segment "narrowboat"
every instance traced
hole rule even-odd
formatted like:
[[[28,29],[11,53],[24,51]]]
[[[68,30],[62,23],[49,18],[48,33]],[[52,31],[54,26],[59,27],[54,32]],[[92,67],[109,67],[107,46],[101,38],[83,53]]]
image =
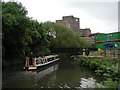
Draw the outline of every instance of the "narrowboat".
[[[57,55],[48,55],[50,56],[38,57],[32,58],[26,57],[25,61],[25,65],[23,69],[28,70],[35,70],[39,67],[44,66],[59,60],[59,56]]]

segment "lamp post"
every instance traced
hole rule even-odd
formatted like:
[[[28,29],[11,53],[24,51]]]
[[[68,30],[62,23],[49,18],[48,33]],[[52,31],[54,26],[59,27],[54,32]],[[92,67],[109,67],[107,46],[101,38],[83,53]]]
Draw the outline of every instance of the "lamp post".
[[[114,60],[115,58],[115,48],[117,48],[119,46],[116,44],[115,43],[113,49],[114,47],[114,54],[113,52],[114,56]]]

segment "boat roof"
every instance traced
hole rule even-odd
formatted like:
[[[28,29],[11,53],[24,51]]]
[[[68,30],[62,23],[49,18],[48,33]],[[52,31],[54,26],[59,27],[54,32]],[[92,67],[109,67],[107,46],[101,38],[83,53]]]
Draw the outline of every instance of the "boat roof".
[[[50,56],[45,56],[45,58],[51,58],[59,55],[48,55]]]
[[[50,58],[58,56],[59,55],[50,55],[49,56],[39,57],[35,59],[41,58],[40,59]]]

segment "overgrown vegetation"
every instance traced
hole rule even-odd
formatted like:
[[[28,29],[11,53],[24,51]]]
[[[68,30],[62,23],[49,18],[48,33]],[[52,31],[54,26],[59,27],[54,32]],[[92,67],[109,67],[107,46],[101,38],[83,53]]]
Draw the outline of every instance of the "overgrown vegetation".
[[[41,54],[42,55],[49,52],[48,47],[49,49],[49,41],[47,40],[47,36],[43,30],[42,28],[42,24],[26,16],[27,15],[27,11],[26,10],[22,5],[21,3],[11,2],[6,2],[8,3],[2,2],[2,26],[2,44],[3,62],[3,66],[4,64],[4,60],[8,60],[5,62],[12,62],[13,59],[19,60],[21,58],[25,56],[29,56],[30,51],[34,52],[34,56],[35,55]]]
[[[59,48],[64,47],[64,48],[67,47],[82,47],[80,48],[85,47],[90,47],[91,44],[88,42],[83,38],[79,36],[79,34],[68,28],[61,26],[61,25],[50,22],[45,22],[43,25],[43,29],[47,32],[45,33],[49,33],[49,35],[50,47],[54,47],[58,48],[61,47]]]
[[[117,58],[113,59],[115,58],[103,57],[90,57],[80,56],[79,60],[75,61],[81,65],[86,66],[94,70],[95,70],[96,74],[99,75],[103,75],[105,78],[105,82],[104,80],[103,85],[107,88],[114,88],[114,89],[118,88],[118,84],[120,79],[120,76],[119,71],[120,71],[118,67],[119,59],[120,58]]]
[[[16,59],[17,62],[21,62],[17,60],[22,60],[22,57],[27,56],[29,56],[31,50],[34,54],[34,56],[45,55],[50,54],[50,48],[53,47],[87,47],[89,46],[88,42],[81,38],[80,38],[78,34],[69,29],[62,26],[56,24],[52,22],[49,22],[41,23],[36,20],[34,20],[31,18],[27,16],[28,11],[23,7],[21,3],[15,2],[2,2],[2,50],[3,64],[8,62],[12,62],[13,59]]]

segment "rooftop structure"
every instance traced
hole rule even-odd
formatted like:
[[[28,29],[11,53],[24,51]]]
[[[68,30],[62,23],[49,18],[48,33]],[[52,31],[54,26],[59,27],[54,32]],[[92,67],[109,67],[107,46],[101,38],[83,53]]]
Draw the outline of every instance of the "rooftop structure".
[[[91,31],[90,28],[86,28],[84,29],[79,29],[80,31],[80,36],[85,37],[89,37],[91,35]]]

